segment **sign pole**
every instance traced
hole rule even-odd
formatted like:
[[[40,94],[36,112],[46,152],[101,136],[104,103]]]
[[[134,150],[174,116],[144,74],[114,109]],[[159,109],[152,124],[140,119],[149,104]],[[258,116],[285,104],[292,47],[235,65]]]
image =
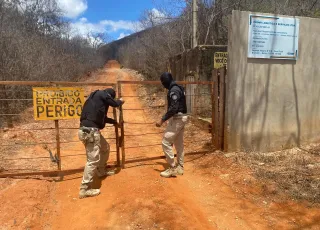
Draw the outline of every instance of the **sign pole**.
[[[59,120],[54,120],[55,122],[56,138],[56,143],[57,153],[58,163],[57,161],[58,165],[58,170],[61,171],[61,165],[60,150],[60,142],[59,127]]]

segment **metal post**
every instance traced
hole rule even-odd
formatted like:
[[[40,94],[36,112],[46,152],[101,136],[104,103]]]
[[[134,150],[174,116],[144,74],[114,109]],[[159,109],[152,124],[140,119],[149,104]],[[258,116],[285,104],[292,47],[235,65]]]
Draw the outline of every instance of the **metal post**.
[[[211,124],[211,128],[212,144],[214,147],[215,143],[215,139],[214,124],[215,120],[214,122],[215,116],[215,107],[214,90],[214,82],[212,82],[211,87],[211,97],[212,111]],[[215,73],[215,71],[213,71],[213,76]]]
[[[213,72],[213,83],[214,81],[213,88],[213,122],[212,126],[213,138],[213,143],[216,149],[219,149],[219,75],[219,71],[216,69],[214,69]]]
[[[120,110],[119,119],[120,126],[121,132],[121,145],[122,161],[121,159],[122,168],[125,168],[125,146],[124,127],[124,122],[123,113],[122,104],[119,109]],[[118,82],[118,94],[121,99],[121,84],[122,83]]]
[[[59,120],[55,120],[55,124],[56,136],[56,143],[57,151],[58,163],[57,161],[58,165],[58,170],[61,171],[61,164],[60,149],[60,142],[59,127]]]
[[[219,90],[219,140],[220,138],[219,144],[219,148],[222,150],[224,150],[224,129],[225,123],[224,125],[225,119],[225,80],[226,68],[224,67],[220,69]]]
[[[193,48],[197,47],[198,43],[197,45],[197,25],[198,27],[197,15],[198,9],[197,0],[193,0],[192,7],[192,48]]]
[[[120,153],[119,142],[119,138],[118,125],[115,125],[115,129],[116,141],[116,149],[117,157],[116,155],[117,159],[117,166],[120,167]],[[118,122],[116,110],[117,109],[113,108],[113,112],[114,120],[116,120]]]

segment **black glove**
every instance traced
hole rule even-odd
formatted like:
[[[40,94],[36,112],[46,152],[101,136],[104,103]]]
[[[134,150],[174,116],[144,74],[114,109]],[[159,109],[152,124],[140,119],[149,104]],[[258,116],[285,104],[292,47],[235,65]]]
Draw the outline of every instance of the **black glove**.
[[[115,125],[118,124],[116,120],[110,118],[106,118],[105,123],[111,124]]]

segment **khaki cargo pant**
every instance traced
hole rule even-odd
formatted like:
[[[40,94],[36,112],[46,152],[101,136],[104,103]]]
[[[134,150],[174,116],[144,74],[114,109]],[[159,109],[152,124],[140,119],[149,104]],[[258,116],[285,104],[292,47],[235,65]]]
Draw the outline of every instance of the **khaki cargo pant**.
[[[177,153],[177,164],[183,167],[184,163],[184,132],[185,124],[187,123],[188,117],[184,115],[182,116],[174,116],[174,117],[170,119],[165,131],[162,142],[162,147],[168,163],[171,167],[175,167],[175,163],[173,149],[173,144],[175,148]]]
[[[87,159],[87,163],[86,163],[81,184],[80,189],[89,189],[91,184],[93,180],[93,177],[97,170],[101,172],[101,173],[105,171],[105,165],[108,160],[110,151],[110,147],[108,143],[102,135],[98,129],[93,130],[88,133],[84,132],[79,128],[78,134],[79,138],[83,143],[85,147],[86,151]]]

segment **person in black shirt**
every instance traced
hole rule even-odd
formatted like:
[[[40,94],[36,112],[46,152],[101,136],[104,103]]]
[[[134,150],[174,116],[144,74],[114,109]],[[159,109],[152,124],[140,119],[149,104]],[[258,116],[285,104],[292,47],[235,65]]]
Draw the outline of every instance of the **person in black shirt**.
[[[188,119],[187,114],[187,110],[185,92],[183,87],[177,84],[173,79],[172,75],[166,72],[161,75],[160,79],[162,84],[168,91],[167,99],[168,103],[168,108],[167,112],[156,125],[157,127],[161,127],[165,121],[170,120],[167,126],[163,137],[162,144],[163,150],[170,168],[160,173],[161,177],[172,177],[178,175],[183,175],[184,171],[184,145],[183,141],[184,135],[184,128],[186,123]],[[175,162],[173,150],[173,145],[175,146],[177,153],[177,165]]]
[[[85,145],[87,158],[87,162],[85,166],[83,177],[80,188],[79,198],[82,198],[100,195],[100,190],[90,188],[95,172],[100,177],[114,175],[114,171],[106,171],[106,163],[109,157],[110,148],[105,138],[101,135],[100,130],[104,128],[106,123],[117,125],[117,121],[107,117],[108,110],[109,106],[114,107],[119,107],[125,102],[121,99],[115,100],[116,92],[111,88],[104,90],[97,90],[91,93],[84,105],[80,119],[80,127],[78,133],[79,138],[83,143]]]

